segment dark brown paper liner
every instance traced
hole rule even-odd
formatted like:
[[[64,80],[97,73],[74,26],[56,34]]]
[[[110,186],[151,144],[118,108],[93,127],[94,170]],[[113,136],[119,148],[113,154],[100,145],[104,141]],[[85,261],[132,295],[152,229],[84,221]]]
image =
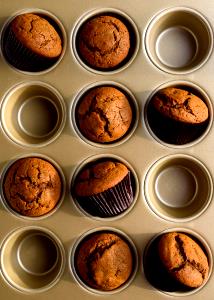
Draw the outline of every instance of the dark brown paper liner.
[[[3,52],[6,59],[9,63],[18,69],[25,71],[33,72],[37,72],[42,71],[49,68],[55,63],[57,59],[53,59],[45,58],[36,54],[32,51],[26,48],[16,37],[12,30],[13,29],[8,28],[5,33],[4,35],[3,44]]]
[[[94,195],[86,197],[77,197],[78,204],[82,207],[83,211],[84,210],[91,215],[99,217],[111,217],[116,216],[120,214],[129,208],[133,201],[133,191],[131,181],[130,171],[123,180],[114,187],[107,190],[101,193]]]

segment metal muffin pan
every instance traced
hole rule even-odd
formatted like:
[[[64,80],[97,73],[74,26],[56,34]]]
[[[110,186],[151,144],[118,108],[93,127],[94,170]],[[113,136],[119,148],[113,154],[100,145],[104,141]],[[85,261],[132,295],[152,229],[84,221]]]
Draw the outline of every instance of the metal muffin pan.
[[[19,13],[26,12],[42,13],[55,21],[62,32],[63,42],[63,52],[58,62],[50,68],[41,72],[21,72],[6,62],[2,51],[0,59],[0,99],[1,113],[0,144],[0,175],[1,185],[6,167],[18,158],[26,156],[40,156],[55,162],[65,176],[65,193],[59,208],[46,218],[31,219],[14,216],[5,205],[1,195],[0,214],[0,259],[1,263],[0,290],[1,298],[10,300],[29,299],[29,293],[32,300],[39,298],[43,300],[52,299],[94,299],[94,293],[79,286],[71,271],[70,258],[74,244],[90,230],[95,231],[106,226],[120,231],[131,238],[138,252],[139,265],[136,274],[130,284],[116,293],[100,296],[104,299],[151,299],[163,300],[179,296],[184,299],[212,299],[214,291],[213,276],[213,251],[214,247],[213,214],[213,185],[214,163],[212,151],[214,146],[213,135],[213,104],[214,95],[212,78],[214,62],[213,51],[213,34],[214,4],[209,1],[188,0],[184,1],[157,0],[152,2],[136,0],[132,1],[83,1],[63,0],[59,3],[51,1],[32,0],[30,4],[23,0],[15,2],[0,0],[0,20],[1,40],[9,20]],[[192,293],[165,293],[154,287],[146,279],[143,266],[143,257],[148,244],[154,237],[167,230],[178,230],[186,232],[198,238],[205,247],[210,265],[209,279],[203,286]],[[85,162],[93,160],[97,157],[110,157],[117,158],[126,163],[134,173],[137,189],[134,204],[128,212],[110,220],[106,220],[85,215],[75,204],[70,194],[72,178]],[[158,139],[151,130],[146,119],[147,105],[152,95],[163,86],[186,86],[197,91],[208,105],[210,116],[209,123],[204,133],[195,141],[187,145],[178,146],[165,143]],[[111,145],[97,145],[82,138],[76,127],[74,109],[79,96],[88,88],[105,83],[117,86],[129,95],[136,113],[132,129],[125,138]],[[128,20],[133,27],[135,34],[135,49],[126,64],[109,72],[101,72],[85,66],[76,53],[74,42],[78,27],[87,18],[104,12],[113,14],[117,13]],[[31,264],[35,252],[31,252],[32,257],[25,254],[29,245],[43,254],[43,260]],[[178,47],[170,48],[171,43],[182,41],[182,52],[173,53]],[[18,99],[19,88],[27,88],[27,94],[22,101]],[[165,178],[169,180],[174,189],[165,190]],[[24,286],[19,283],[27,276],[28,280]],[[189,214],[185,214],[187,207],[192,207]],[[53,255],[48,256],[47,251],[50,247]],[[183,194],[178,192],[181,187],[185,187]],[[35,109],[43,121],[36,117]],[[37,85],[36,92],[30,86]],[[159,207],[168,207],[160,212]],[[177,214],[178,208],[183,213]],[[179,180],[177,186],[176,175]]]

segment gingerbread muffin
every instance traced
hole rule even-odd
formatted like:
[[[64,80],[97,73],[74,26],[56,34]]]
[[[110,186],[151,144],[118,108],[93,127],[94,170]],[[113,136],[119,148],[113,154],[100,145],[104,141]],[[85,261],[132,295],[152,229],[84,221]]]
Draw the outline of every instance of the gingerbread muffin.
[[[71,192],[81,208],[91,215],[101,217],[111,217],[116,216],[127,210],[133,202],[134,196],[130,170],[122,163],[115,161],[107,160],[105,161],[97,162],[90,164],[80,171],[76,178]]]
[[[116,88],[108,86],[98,87],[92,89],[87,93],[80,99],[80,103],[77,108],[76,115],[76,119],[78,127],[82,134],[88,139],[94,142],[101,143],[108,143],[116,141],[123,137],[128,131],[131,125],[132,121],[132,109],[128,99],[125,94]]]
[[[106,232],[102,232],[93,234],[82,241],[76,251],[75,256],[75,265],[76,271],[78,275],[85,284],[92,288],[103,291],[110,291],[115,289],[126,283],[132,274],[134,265],[132,252],[130,247],[128,243],[115,233]]]
[[[167,143],[180,145],[189,143],[195,140],[201,136],[207,128],[209,120],[209,111],[205,102],[197,96],[187,90],[172,87],[168,87],[160,90],[155,94],[148,105],[147,114],[149,125],[152,130],[157,137]]]
[[[5,199],[10,207],[21,215],[32,217],[37,217],[49,213],[58,203],[61,196],[62,185],[60,175],[53,165],[47,161],[36,157],[28,157],[20,159],[13,163],[6,173],[3,185]]]
[[[204,252],[198,244],[191,238],[187,235],[182,233],[172,232],[163,235],[159,241],[158,250],[160,258],[164,266],[169,273],[177,280],[184,285],[192,288],[196,288],[202,285],[207,278],[208,277],[209,267],[207,258]]]
[[[114,68],[120,65],[126,58],[129,52],[130,46],[130,35],[128,30],[126,26],[122,21],[115,17],[106,15],[95,17],[84,23],[80,29],[77,39],[77,48],[80,56],[88,65],[97,69],[102,69],[106,70]]]
[[[22,14],[15,17],[9,25],[4,35],[3,43],[4,47],[3,51],[6,56],[7,60],[13,65],[18,68],[22,70],[29,71],[39,71],[49,67],[55,63],[57,59],[60,55],[62,51],[62,41],[58,33],[51,23],[43,17],[32,13]]]

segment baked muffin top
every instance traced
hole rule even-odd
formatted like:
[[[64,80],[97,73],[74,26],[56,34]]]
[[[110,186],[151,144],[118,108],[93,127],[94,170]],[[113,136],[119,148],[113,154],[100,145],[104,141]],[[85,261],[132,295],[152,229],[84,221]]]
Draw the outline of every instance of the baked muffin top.
[[[76,196],[89,196],[97,194],[107,190],[108,189],[113,187],[123,180],[129,171],[127,167],[123,164],[119,162],[109,161],[102,162],[96,163],[82,170],[76,179],[75,184],[75,192]]]
[[[36,54],[48,58],[54,58],[58,57],[61,53],[62,49],[62,43],[61,39],[59,35],[52,25],[44,18],[32,13],[25,13],[27,14],[22,14],[15,17],[11,22],[10,27],[13,32],[18,40],[27,48]]]
[[[106,143],[115,141],[122,137],[129,130],[132,120],[132,109],[128,100],[126,96],[119,90],[113,87],[105,86],[101,87],[94,88],[84,95],[82,99],[80,99],[80,103],[77,109],[76,117],[79,129],[84,136],[90,140],[95,142],[102,143]]]
[[[177,88],[170,87],[159,90],[152,99],[152,103],[157,110],[165,116],[178,121],[186,123],[193,124],[201,123],[207,120],[209,115],[208,113],[208,109],[206,105],[200,98],[188,91]]]
[[[187,235],[182,233],[172,232],[163,235],[159,241],[158,250],[160,258],[163,264],[173,277],[177,279],[181,283],[187,286],[192,287],[198,287],[208,278],[209,267],[207,258],[204,252],[200,246],[191,238]]]
[[[83,281],[91,287],[97,289],[106,291],[116,289],[128,280],[132,272],[133,268],[133,259],[131,250],[129,244],[117,235],[112,233],[96,233],[85,239],[80,245],[75,256],[76,260],[76,268],[79,275]]]
[[[77,46],[80,54],[83,59],[91,66],[97,68],[101,68],[105,69],[112,68],[120,64],[127,56],[129,52],[130,44],[130,39],[129,32],[125,24],[117,18],[112,16],[98,16],[86,22],[80,29],[77,41]]]
[[[34,217],[43,215],[47,213],[53,209],[57,204],[60,199],[62,185],[60,176],[58,172],[52,164],[45,160],[35,157],[29,157],[27,158],[23,158],[18,160],[10,167],[5,176],[4,185],[4,191],[5,197],[10,206],[16,211],[22,215]]]

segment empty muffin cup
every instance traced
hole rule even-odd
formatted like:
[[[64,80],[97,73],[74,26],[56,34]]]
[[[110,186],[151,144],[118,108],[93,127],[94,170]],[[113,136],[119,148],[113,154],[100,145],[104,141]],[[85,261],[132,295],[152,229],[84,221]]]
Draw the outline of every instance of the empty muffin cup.
[[[64,55],[67,42],[66,32],[62,24],[58,18],[46,10],[38,9],[26,9],[16,13],[4,23],[1,33],[1,49],[2,55],[6,62],[13,68],[19,71],[29,74],[40,74],[48,72],[58,65]]]
[[[109,227],[100,227],[89,230],[76,240],[71,249],[69,256],[69,264],[70,270],[76,282],[85,290],[94,294],[103,295],[111,295],[120,292],[128,287],[134,279],[138,268],[138,253],[135,245],[129,236],[123,232],[115,228]],[[85,273],[84,278],[82,277],[84,269],[88,269],[88,273]],[[90,253],[90,248],[95,250]],[[81,259],[82,255],[86,257]]]
[[[104,8],[100,9],[96,9],[83,15],[75,24],[71,34],[71,39],[70,43],[73,54],[79,64],[85,69],[91,72],[99,74],[114,74],[123,70],[131,64],[136,56],[139,48],[139,35],[137,27],[134,22],[126,13],[114,8]],[[100,17],[102,20],[98,21]],[[97,18],[95,22],[93,21]]]
[[[101,81],[89,85],[83,88],[76,96],[71,107],[71,123],[77,135],[85,142],[93,146],[102,148],[118,146],[128,140],[133,134],[138,124],[139,116],[139,110],[137,100],[131,91],[122,84],[112,81]]]
[[[35,153],[31,153],[31,154],[20,156],[10,160],[3,169],[1,174],[0,189],[0,194],[3,206],[10,213],[14,216],[20,218],[33,221],[37,221],[53,215],[59,208],[64,200],[65,192],[65,177],[59,165],[49,157]]]
[[[110,154],[93,156],[83,161],[74,172],[71,181],[70,194],[71,192],[72,201],[78,210],[86,216],[98,220],[103,220],[110,221],[124,217],[127,214],[133,209],[138,197],[139,189],[138,178],[132,166],[126,161],[120,157]],[[89,176],[88,170],[91,172]],[[95,180],[93,180],[93,176],[95,176]],[[87,189],[86,185],[88,185],[88,191]]]
[[[204,238],[196,232],[186,228],[171,228],[160,233],[154,236],[147,244],[143,254],[143,271],[146,278],[151,285],[157,290],[169,296],[189,296],[198,293],[201,289],[205,287],[212,273],[213,262],[213,258],[212,253],[210,247]],[[166,269],[166,267],[161,259],[164,252],[162,252],[162,256],[160,256],[160,251],[165,251],[160,248],[160,241],[163,235],[172,233],[173,235],[172,239],[175,238],[175,244],[172,243],[170,246],[178,247],[178,249],[184,249],[183,255],[189,256],[182,266],[169,270]],[[203,279],[202,283],[197,287],[191,287],[182,283],[177,279],[176,280],[174,276],[177,271],[179,271],[186,266],[187,268],[188,263],[192,264],[192,268],[189,274],[182,273],[184,274],[183,280],[186,275],[189,279],[196,280],[200,280],[202,277]],[[192,239],[202,250],[193,249],[194,247],[182,244],[183,238],[180,234],[183,234]],[[205,254],[205,259],[204,265],[208,265],[208,269],[206,269],[206,275],[204,279],[204,273],[205,269],[201,268],[202,256],[203,258]],[[191,277],[191,271],[194,275],[194,269],[199,275],[195,277]],[[198,259],[198,261],[201,261],[197,266],[196,263],[197,263],[194,259]],[[203,255],[200,256],[201,250],[203,251]],[[179,265],[180,261],[178,258],[177,265]],[[195,258],[192,260],[191,254]],[[176,249],[174,255],[176,255]],[[173,260],[173,257],[169,258]]]
[[[147,54],[152,63],[160,69],[166,72],[174,74],[184,74],[195,71],[203,65],[208,59],[211,53],[213,46],[213,33],[210,25],[206,18],[199,12],[193,9],[185,7],[174,7],[172,8],[166,9],[160,12],[151,19],[145,31],[144,41]]]
[[[1,124],[3,130],[7,137],[11,139],[14,142],[22,146],[31,147],[42,147],[54,141],[60,134],[64,128],[66,116],[66,108],[64,100],[57,90],[51,86],[43,82],[31,81],[33,82],[22,83],[13,87],[4,95],[0,110]]]
[[[63,272],[65,264],[65,253],[63,245],[57,236],[46,228],[31,226],[16,229],[5,238],[1,246],[0,262],[1,266],[1,272],[5,281],[13,288],[25,293],[34,293],[43,292],[54,286],[59,280]]]
[[[184,222],[193,220],[202,214],[207,208],[212,198],[213,192],[213,184],[211,176],[204,164],[194,157],[183,154],[176,154],[160,158],[151,166],[146,174],[144,182],[144,193],[146,202],[151,210],[158,216],[166,220],[176,222]]]
[[[165,146],[176,148],[181,148],[193,146],[203,140],[210,130],[213,120],[213,109],[211,100],[205,91],[200,87],[192,82],[184,81],[172,81],[161,85],[152,92],[147,101],[144,110],[144,117],[145,125],[153,138],[160,143]],[[190,120],[191,117],[196,118],[202,114],[203,115],[204,110],[198,105],[198,101],[206,108],[208,117],[204,121],[196,122],[199,120]],[[160,110],[158,110],[153,101],[158,98],[163,102],[160,106]],[[168,115],[165,114],[163,110],[164,106]],[[167,95],[167,91],[171,90],[170,95]],[[191,102],[195,99],[196,103]],[[181,118],[185,116],[186,120]]]

